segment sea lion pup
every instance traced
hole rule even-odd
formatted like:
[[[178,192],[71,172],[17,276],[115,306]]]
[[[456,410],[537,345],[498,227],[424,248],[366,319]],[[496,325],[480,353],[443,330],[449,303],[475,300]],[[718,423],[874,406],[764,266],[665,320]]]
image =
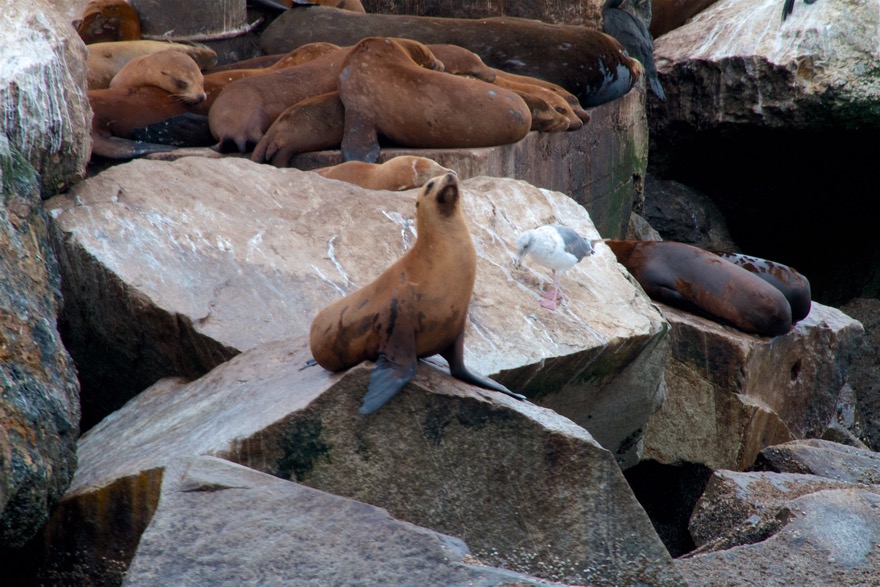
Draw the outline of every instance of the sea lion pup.
[[[426,69],[418,66],[404,49],[399,39],[369,37],[355,44],[345,61],[338,83],[339,94],[345,109],[345,130],[341,146],[344,160],[358,160],[371,163],[377,160],[380,149],[378,139],[380,134],[400,146],[424,148],[460,148],[485,147],[518,142],[529,132],[532,123],[530,110],[521,97],[515,93],[479,80]]]
[[[270,126],[283,111],[305,98],[336,91],[339,77],[346,59],[355,47],[343,47],[304,63],[262,75],[249,77],[232,82],[218,95],[209,112],[210,130],[218,141],[218,149],[223,152],[235,148],[242,153],[247,151],[249,145],[256,145]],[[398,39],[398,44],[420,66],[442,71],[443,65],[423,44],[405,39]]]
[[[134,58],[128,62],[112,79],[109,87],[118,89],[145,86],[155,86],[163,89],[187,103],[194,104],[206,100],[206,94],[203,86],[204,78],[197,63],[190,56],[183,52],[170,49]]]
[[[368,360],[375,362],[360,414],[369,414],[379,409],[414,377],[419,358],[440,354],[448,361],[451,376],[466,382],[520,399],[525,398],[490,379],[470,372],[464,364],[464,339],[467,314],[476,274],[476,254],[462,209],[460,192],[456,175],[450,172],[427,181],[419,192],[416,208],[417,238],[411,249],[387,269],[373,282],[320,310],[313,320],[310,329],[310,345],[313,356],[319,365],[331,371],[342,371]]]
[[[392,158],[380,164],[357,161],[348,161],[337,165],[316,169],[315,172],[324,177],[358,185],[364,189],[398,191],[416,188],[424,185],[429,179],[451,171],[433,160],[428,158],[419,156],[401,155]]]
[[[266,162],[278,167],[287,167],[292,157],[296,154],[338,148],[343,138],[344,111],[338,92],[335,91],[304,99],[290,107],[279,115],[256,145],[251,155],[251,160],[255,162]]]
[[[88,90],[108,88],[111,80],[128,62],[137,57],[170,49],[180,50],[186,53],[195,60],[200,69],[205,69],[214,65],[217,61],[217,56],[215,51],[207,46],[147,40],[136,40],[93,44],[88,46]]]
[[[792,325],[792,315],[789,303],[780,291],[756,275],[713,253],[688,244],[668,241],[605,240],[617,259],[635,278],[650,297],[664,303],[732,326],[744,332],[765,336],[776,336],[788,333]]]
[[[141,38],[141,28],[138,14],[132,6],[125,0],[91,0],[84,8],[80,19],[74,21],[75,29],[86,45],[101,42],[112,42],[136,40]]]
[[[609,35],[590,27],[544,23],[536,20],[511,17],[499,17],[475,19],[382,14],[355,14],[319,6],[313,6],[287,11],[274,20],[259,37],[260,49],[268,54],[287,51],[308,42],[325,41],[345,46],[354,44],[368,36],[405,37],[429,44],[453,44],[473,51],[489,66],[514,73],[541,78],[560,85],[576,95],[584,107],[591,107],[617,98],[629,92],[635,83],[641,67],[637,60],[627,56],[619,42]]]
[[[748,255],[718,251],[713,251],[721,257],[755,274],[768,283],[780,290],[790,304],[792,315],[792,324],[797,323],[809,314],[811,307],[811,290],[809,280],[793,268],[780,263]]]

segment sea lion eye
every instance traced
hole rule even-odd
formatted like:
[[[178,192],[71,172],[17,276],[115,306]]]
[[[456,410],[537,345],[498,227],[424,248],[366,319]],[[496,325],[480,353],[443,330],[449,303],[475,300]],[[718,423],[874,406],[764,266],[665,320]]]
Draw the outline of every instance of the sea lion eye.
[[[187,86],[187,82],[184,80],[177,79],[179,80],[175,80],[175,82],[176,86],[180,89],[185,89]]]
[[[426,187],[426,190],[429,191],[433,189],[434,185],[434,181],[429,181]]]

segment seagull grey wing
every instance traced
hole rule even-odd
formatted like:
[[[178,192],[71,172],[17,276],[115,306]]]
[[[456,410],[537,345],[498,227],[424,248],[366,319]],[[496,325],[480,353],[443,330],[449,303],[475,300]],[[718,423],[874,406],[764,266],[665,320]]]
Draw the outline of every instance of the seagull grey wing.
[[[565,251],[573,255],[579,260],[590,255],[594,252],[590,242],[584,238],[574,230],[564,226],[555,226],[563,240],[565,247]]]

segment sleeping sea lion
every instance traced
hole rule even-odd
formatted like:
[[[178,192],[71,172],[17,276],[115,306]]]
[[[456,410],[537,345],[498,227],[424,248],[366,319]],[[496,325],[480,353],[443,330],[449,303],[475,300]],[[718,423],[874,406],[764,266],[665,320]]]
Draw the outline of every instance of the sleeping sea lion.
[[[344,134],[341,147],[344,160],[358,160],[371,163],[377,160],[380,149],[378,140],[379,134],[401,146],[423,148],[462,148],[485,147],[518,142],[530,131],[531,114],[523,99],[513,92],[476,79],[425,69],[412,60],[399,39],[368,37],[355,45],[344,62],[338,83],[339,94],[345,110]]]
[[[780,291],[756,275],[713,253],[688,244],[668,241],[605,240],[619,261],[639,283],[650,297],[664,303],[732,326],[744,332],[765,336],[774,336],[786,334],[792,328],[792,313],[789,303]]]
[[[191,56],[202,70],[212,66],[217,63],[217,53],[212,49],[203,45],[194,45],[148,40],[96,43],[88,46],[88,90],[108,88],[111,80],[128,62],[137,57],[170,49],[182,51]]]
[[[433,160],[425,157],[406,155],[402,155],[391,158],[383,163],[367,163],[359,161],[350,161],[332,166],[315,169],[318,174],[329,179],[334,179],[357,185],[366,189],[397,191],[411,189],[422,186],[432,178],[451,171]]]
[[[414,376],[419,358],[439,354],[447,360],[452,377],[520,399],[525,398],[490,379],[470,372],[464,364],[464,339],[467,314],[476,274],[476,253],[461,206],[461,196],[456,175],[451,172],[431,179],[422,188],[418,196],[416,212],[417,239],[412,248],[371,283],[320,310],[310,326],[310,345],[313,356],[319,365],[331,371],[345,370],[367,360],[375,362],[360,413],[367,414],[376,411],[404,387]]]
[[[137,57],[128,62],[111,80],[109,87],[119,89],[143,86],[152,86],[160,88],[188,103],[193,104],[205,101],[204,78],[197,63],[187,53],[170,49]]]

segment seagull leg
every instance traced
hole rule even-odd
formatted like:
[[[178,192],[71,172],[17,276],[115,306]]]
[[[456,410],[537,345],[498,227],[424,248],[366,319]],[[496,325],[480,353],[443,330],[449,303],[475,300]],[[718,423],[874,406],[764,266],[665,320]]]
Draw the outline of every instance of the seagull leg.
[[[553,286],[545,291],[540,302],[541,306],[554,311],[557,307],[557,301],[561,299],[561,295],[558,290],[558,281],[555,270],[553,270]]]

